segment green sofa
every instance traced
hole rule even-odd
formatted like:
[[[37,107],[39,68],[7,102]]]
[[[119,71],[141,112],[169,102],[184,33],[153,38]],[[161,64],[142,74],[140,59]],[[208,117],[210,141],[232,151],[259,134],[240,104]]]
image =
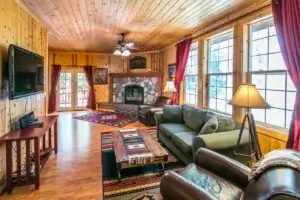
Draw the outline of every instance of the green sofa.
[[[227,156],[234,158],[233,152],[237,142],[240,128],[240,123],[235,122],[230,118],[210,111],[199,109],[185,104],[183,105],[173,105],[165,106],[162,112],[157,112],[155,116],[158,140],[164,145],[176,156],[183,162],[186,164],[192,163],[195,159],[196,152],[200,148],[207,148]],[[249,134],[247,128],[241,139],[241,151],[243,152],[247,149],[249,141]],[[241,160],[239,161],[243,162],[245,161]]]

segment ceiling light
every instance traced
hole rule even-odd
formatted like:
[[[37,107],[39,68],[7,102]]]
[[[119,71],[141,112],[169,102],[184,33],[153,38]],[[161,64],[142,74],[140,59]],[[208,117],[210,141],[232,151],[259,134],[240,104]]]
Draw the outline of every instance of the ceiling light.
[[[131,54],[129,50],[126,50],[120,55],[125,56],[129,56]]]
[[[115,50],[113,54],[116,55],[121,55],[122,54],[120,50]]]

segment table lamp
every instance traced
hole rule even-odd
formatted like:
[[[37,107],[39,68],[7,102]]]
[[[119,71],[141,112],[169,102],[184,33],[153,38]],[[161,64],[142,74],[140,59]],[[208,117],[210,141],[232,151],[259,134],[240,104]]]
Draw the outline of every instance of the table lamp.
[[[172,93],[177,91],[175,87],[174,82],[173,80],[168,80],[170,81],[167,81],[164,89],[163,92],[168,92]]]
[[[248,110],[247,111],[244,116],[239,134],[239,135],[236,147],[234,151],[234,155],[245,156],[252,158],[255,158],[257,162],[261,157],[262,156],[259,144],[258,136],[257,136],[255,123],[253,115],[250,112],[250,108],[268,109],[270,106],[263,98],[260,94],[255,85],[249,84],[242,84],[238,89],[234,96],[233,97],[228,103],[228,104],[239,107],[245,108]],[[237,153],[237,149],[239,148],[241,139],[243,132],[243,130],[245,126],[246,120],[247,120],[249,128],[250,145],[250,155],[240,154],[242,153]]]

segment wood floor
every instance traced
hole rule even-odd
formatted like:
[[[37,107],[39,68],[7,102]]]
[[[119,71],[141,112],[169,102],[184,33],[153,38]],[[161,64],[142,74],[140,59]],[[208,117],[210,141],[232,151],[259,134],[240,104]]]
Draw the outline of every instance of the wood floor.
[[[9,195],[4,194],[0,196],[0,200],[10,200],[14,199],[23,200],[37,200],[48,200],[81,199],[87,200],[94,199],[100,200],[103,198],[102,187],[101,145],[101,136],[100,132],[118,130],[118,128],[77,120],[72,117],[86,114],[86,112],[79,112],[73,113],[69,112],[67,113],[59,113],[58,130],[59,151],[57,155],[52,154],[45,166],[41,174],[41,185],[39,190],[34,190],[34,185],[24,187],[14,188],[13,193]],[[146,127],[139,122],[135,122],[122,128],[141,128]]]

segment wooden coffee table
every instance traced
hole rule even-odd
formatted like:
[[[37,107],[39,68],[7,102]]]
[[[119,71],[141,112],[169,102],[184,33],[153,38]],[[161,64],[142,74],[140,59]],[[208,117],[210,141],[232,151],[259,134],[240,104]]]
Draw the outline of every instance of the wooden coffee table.
[[[150,134],[146,131],[137,129],[136,132],[130,131],[131,134],[138,133],[137,139],[141,141],[141,137],[143,141],[139,143],[144,147],[131,150],[128,146],[128,143],[124,144],[125,141],[128,141],[128,137],[124,137],[124,132],[120,134],[120,131],[117,131],[112,134],[113,142],[113,147],[115,155],[117,166],[118,179],[121,180],[121,169],[131,168],[150,165],[160,165],[160,171],[162,176],[164,172],[164,163],[168,161],[168,157],[169,155],[159,142],[152,138]],[[137,156],[143,156],[144,155],[151,155],[151,158],[143,160],[142,162],[133,162],[132,159],[130,164],[130,158]],[[135,139],[135,135],[131,138]],[[133,144],[132,143],[131,147],[136,145]],[[126,132],[127,135],[129,132]],[[125,131],[127,130],[122,130]]]

